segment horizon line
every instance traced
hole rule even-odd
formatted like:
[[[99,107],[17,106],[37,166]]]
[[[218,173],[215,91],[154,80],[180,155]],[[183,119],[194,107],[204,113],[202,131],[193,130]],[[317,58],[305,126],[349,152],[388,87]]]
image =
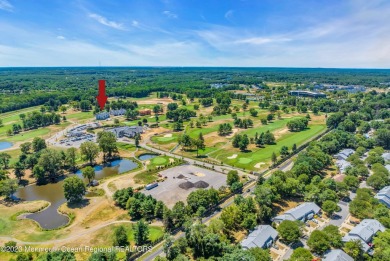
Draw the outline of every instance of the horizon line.
[[[145,65],[145,66],[141,65],[133,66],[131,65],[127,66],[89,66],[84,66],[7,66],[0,66],[0,69],[26,69],[57,68],[181,68],[185,69],[186,68],[215,68],[238,69],[326,69],[349,70],[390,70],[390,68],[372,67],[299,67],[269,66],[167,66],[163,65],[149,66]]]

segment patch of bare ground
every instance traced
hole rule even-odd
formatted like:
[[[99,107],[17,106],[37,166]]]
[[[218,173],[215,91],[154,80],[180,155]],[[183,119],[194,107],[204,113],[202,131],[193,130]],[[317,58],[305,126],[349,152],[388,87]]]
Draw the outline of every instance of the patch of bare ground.
[[[102,202],[94,208],[90,210],[80,224],[86,228],[93,227],[103,222],[114,220],[123,220],[124,218],[128,218],[127,213],[128,212],[124,210],[117,207],[107,200],[105,200]]]
[[[170,98],[149,98],[151,99],[143,100],[136,101],[138,105],[144,105],[153,104],[153,105],[157,104],[161,104],[166,105],[175,101]]]
[[[231,132],[230,134],[225,137],[227,138],[231,138],[240,130],[237,128],[233,128],[232,130],[232,134]]]
[[[125,188],[132,187],[136,187],[141,185],[143,184],[136,183],[134,179],[134,175],[135,177],[136,173],[131,173],[119,178],[114,180],[109,183],[108,187],[112,192]],[[110,188],[115,188],[115,190],[114,191]]]
[[[164,133],[169,134],[167,133],[172,131],[171,130],[163,127],[160,127],[156,128],[150,128],[147,132],[146,134],[142,135],[142,137],[143,139],[153,137],[151,136],[158,135]]]
[[[216,132],[213,132],[206,135],[204,135],[204,137],[206,144],[210,147],[212,147],[219,143],[227,142],[226,137],[218,135]]]
[[[276,140],[277,140],[282,137],[287,133],[289,132],[288,128],[286,127],[285,127],[281,129],[278,129],[272,133],[274,134]]]
[[[303,202],[302,199],[298,198],[291,198],[287,199],[284,199],[277,202],[273,203],[273,208],[277,216],[297,206]]]

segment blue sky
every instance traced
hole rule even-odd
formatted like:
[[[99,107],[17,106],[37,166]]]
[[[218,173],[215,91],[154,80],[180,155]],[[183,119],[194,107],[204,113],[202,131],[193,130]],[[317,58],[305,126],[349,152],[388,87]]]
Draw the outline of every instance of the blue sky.
[[[190,0],[43,0],[0,0],[0,66],[96,66],[100,65],[105,66],[221,66],[336,67],[361,68],[390,68],[390,1],[386,0],[213,0],[206,1]]]

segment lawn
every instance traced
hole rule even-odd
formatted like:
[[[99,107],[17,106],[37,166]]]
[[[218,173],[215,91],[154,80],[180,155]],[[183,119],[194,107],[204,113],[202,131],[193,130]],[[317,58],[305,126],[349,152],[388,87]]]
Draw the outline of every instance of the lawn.
[[[68,119],[77,120],[83,120],[93,118],[94,116],[92,111],[87,111],[89,112],[80,112],[72,113],[68,115],[67,114],[63,115]]]
[[[224,144],[226,144],[223,142],[221,143],[217,143],[215,146],[211,147],[206,147],[205,150],[199,150],[198,152],[198,156],[202,157],[217,150]],[[195,149],[190,151],[186,151],[182,153],[184,153],[184,156],[192,157],[195,158],[197,154]]]
[[[208,122],[208,126],[202,126],[202,128],[195,128],[197,127],[192,128],[188,128],[186,134],[188,134],[190,137],[195,139],[198,138],[200,133],[202,133],[203,136],[212,132],[218,131],[219,127],[219,124],[213,124],[212,126],[212,123]]]
[[[19,115],[23,113],[26,114],[26,113],[39,110],[39,106],[34,106],[36,107],[32,107],[20,110],[9,112],[1,114],[0,120],[1,118],[3,121],[3,125],[5,126],[0,127],[0,136],[5,135],[7,130],[11,128],[12,124],[16,123],[17,124],[22,124],[22,122],[20,119]]]
[[[157,135],[152,137],[151,139],[154,143],[161,144],[166,144],[174,142],[177,142],[178,138],[179,135],[176,133],[172,133],[172,137],[157,136]]]
[[[13,136],[12,136],[5,138],[2,140],[0,141],[17,142],[22,142],[27,140],[32,139],[35,137],[41,137],[49,133],[50,133],[50,129],[46,127],[44,128],[42,128],[20,133]]]
[[[136,149],[135,145],[127,143],[119,142],[117,142],[117,145],[118,149],[129,151],[135,151]]]
[[[158,178],[157,174],[153,172],[144,171],[144,172],[139,173],[134,176],[134,180],[136,183],[143,184],[148,184],[153,182],[157,180]]]
[[[290,150],[294,143],[299,146],[306,142],[313,137],[316,136],[326,129],[325,124],[317,124],[315,125],[309,125],[309,128],[301,132],[289,132],[284,135],[278,139],[276,145],[268,145],[264,148],[255,148],[251,151],[245,152],[241,152],[237,149],[233,148],[230,150],[219,150],[214,153],[210,153],[209,156],[218,160],[226,163],[230,165],[251,170],[256,169],[255,165],[262,162],[268,164],[270,163],[272,154],[274,151],[278,156],[282,146],[287,146]],[[228,158],[235,154],[237,154],[237,158],[229,159]],[[261,167],[267,166],[266,164]]]
[[[159,156],[151,159],[151,164],[156,165],[163,165],[169,162],[169,157],[165,156]]]
[[[268,130],[271,132],[277,129],[279,129],[285,127],[287,123],[288,122],[295,119],[302,118],[304,117],[293,117],[291,118],[287,118],[277,119],[265,125],[261,125],[258,127],[254,128],[250,128],[246,130],[240,131],[240,134],[246,134],[250,137],[256,136],[255,135],[256,132],[260,135],[261,132],[267,132]]]

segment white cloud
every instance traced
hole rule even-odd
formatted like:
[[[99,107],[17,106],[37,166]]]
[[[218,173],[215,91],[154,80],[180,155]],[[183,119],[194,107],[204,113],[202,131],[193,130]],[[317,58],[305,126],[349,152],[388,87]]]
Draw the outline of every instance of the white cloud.
[[[99,22],[99,23],[112,28],[120,30],[125,30],[125,26],[124,28],[123,24],[115,22],[116,21],[111,21],[104,17],[100,15],[92,13],[93,14],[89,14],[89,17]]]
[[[229,10],[225,13],[224,17],[228,20],[231,21],[229,20],[233,17],[234,11],[234,10]]]
[[[60,35],[56,37],[57,39],[61,40],[65,40],[66,38],[64,36]]]
[[[132,21],[132,26],[137,27],[139,26],[139,22],[135,20]]]
[[[7,11],[12,12],[14,8],[13,5],[9,4],[11,3],[6,0],[0,0],[0,9],[3,10]]]
[[[246,44],[259,45],[271,43],[282,42],[292,41],[288,38],[281,38],[275,37],[277,38],[265,37],[251,37],[253,38],[249,38],[238,40],[234,43],[242,44]]]
[[[166,11],[161,12],[169,18],[174,19],[178,18],[178,15],[174,13],[173,13],[170,11],[166,10]]]

